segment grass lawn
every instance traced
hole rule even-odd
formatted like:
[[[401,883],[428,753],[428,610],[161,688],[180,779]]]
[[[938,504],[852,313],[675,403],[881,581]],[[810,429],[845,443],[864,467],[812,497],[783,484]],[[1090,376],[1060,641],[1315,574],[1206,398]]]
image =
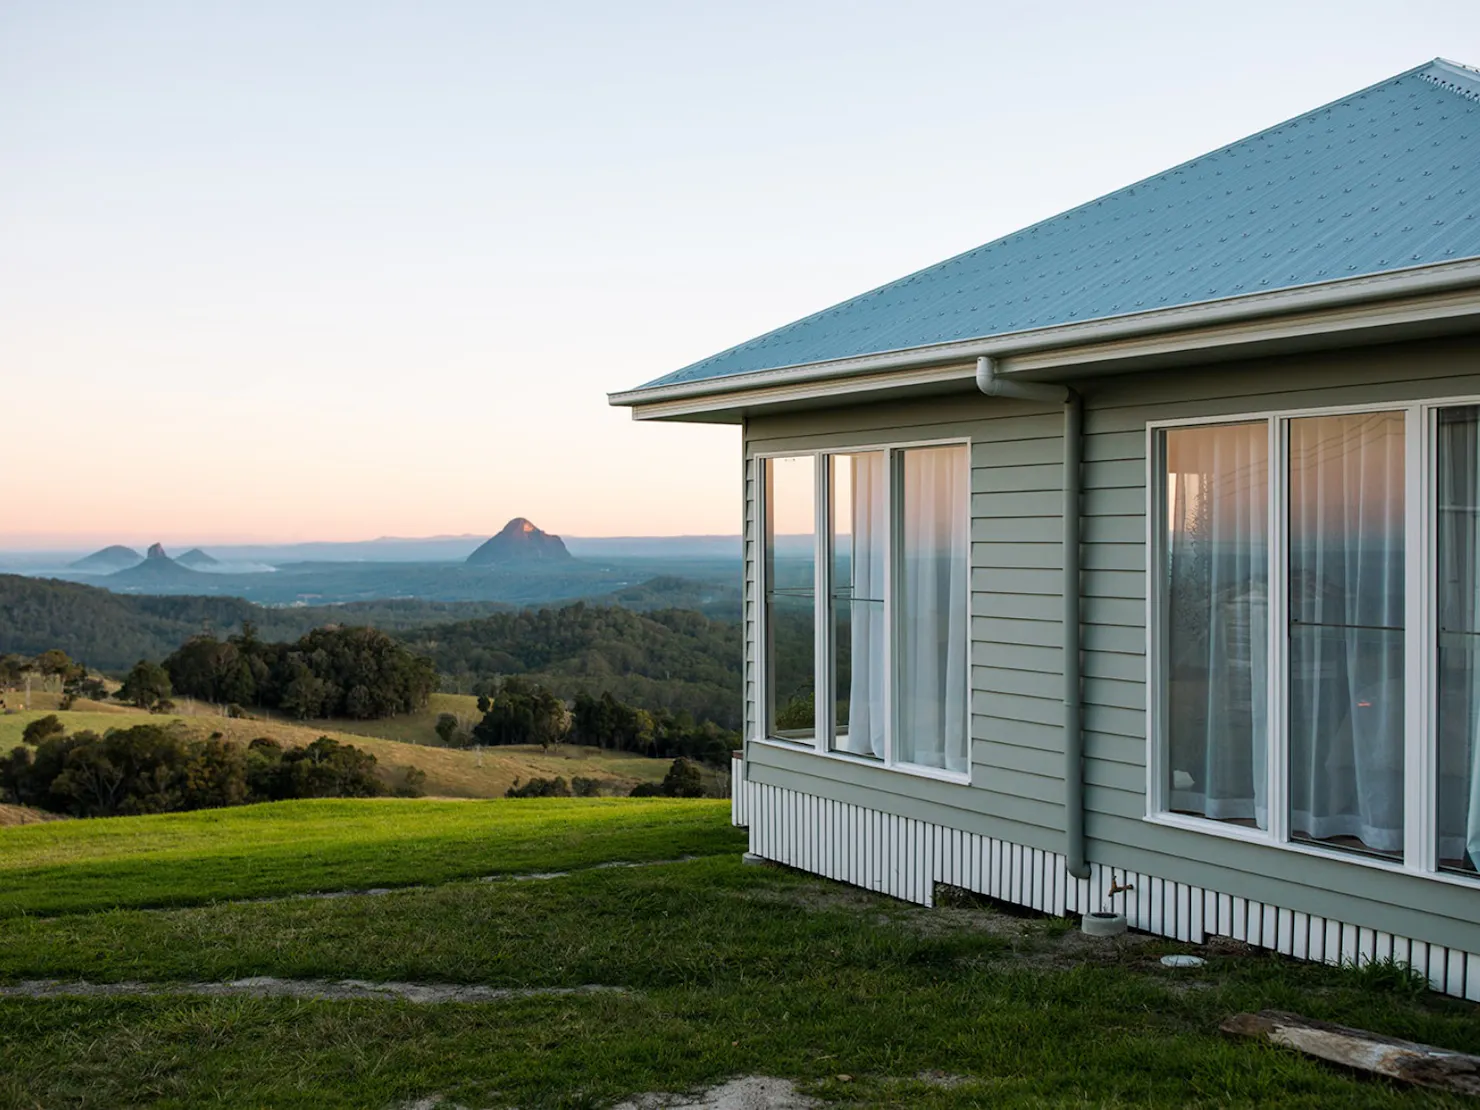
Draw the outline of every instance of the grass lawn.
[[[379,799],[298,801],[156,816],[52,822],[0,829],[0,920],[23,914],[71,913],[120,907],[182,905],[301,892],[400,886],[523,871],[563,869],[612,860],[646,860],[739,851],[743,837],[725,825],[726,801],[658,799],[501,800],[494,802]]]
[[[743,866],[722,805],[614,803],[403,804],[409,843],[379,840],[371,853],[393,871],[444,823],[450,840],[468,844],[458,814],[481,813],[481,841],[490,858],[544,869],[633,857],[639,844],[671,857],[689,836],[724,854],[638,869],[593,869],[536,882],[456,882],[384,895],[11,917],[0,930],[0,986],[39,977],[96,982],[214,981],[260,975],[522,987],[613,986],[624,992],[425,1006],[399,1001],[306,1001],[242,997],[0,998],[0,1107],[103,1106],[401,1107],[437,1095],[449,1106],[599,1107],[644,1091],[689,1089],[752,1073],[792,1078],[817,1097],[844,1105],[916,1107],[1179,1106],[1399,1107],[1463,1105],[1452,1098],[1353,1077],[1293,1054],[1220,1036],[1216,1024],[1233,1011],[1274,1007],[1475,1052],[1480,1050],[1475,1006],[1411,990],[1399,976],[1309,966],[1233,947],[1207,950],[1208,967],[1173,974],[1156,957],[1185,947],[1160,941],[1088,942],[1054,922],[1008,915],[978,904],[924,910],[788,871]],[[182,834],[171,817],[0,830],[0,861],[43,856],[51,876],[125,860],[151,864],[158,881],[203,862],[197,897],[223,868],[218,849],[273,859],[318,817],[309,806],[258,808],[253,829],[200,828]],[[138,891],[138,874],[95,872],[89,907],[125,903]],[[396,803],[336,803],[332,821],[373,828]],[[51,882],[10,897],[11,910],[54,910]],[[104,831],[45,842],[80,826],[115,827],[138,851]]]
[[[426,773],[425,793],[434,798],[501,798],[513,783],[537,777],[573,777],[578,775],[605,780],[604,792],[624,796],[639,782],[661,782],[671,762],[576,745],[559,745],[547,753],[537,746],[508,746],[471,751],[379,738],[376,729],[389,729],[399,718],[378,722],[338,721],[300,724],[271,719],[231,719],[207,713],[203,704],[181,705],[179,715],[152,715],[120,705],[81,703],[86,708],[70,711],[42,708],[0,716],[0,755],[19,744],[25,725],[53,711],[71,732],[87,729],[101,732],[140,723],[182,722],[193,735],[206,736],[216,731],[244,745],[256,737],[269,737],[287,745],[305,746],[324,734],[361,748],[376,756],[382,778],[394,787],[404,782],[406,769],[413,766]],[[722,773],[704,767],[705,778],[716,782]],[[459,697],[455,695],[434,695],[434,699]]]

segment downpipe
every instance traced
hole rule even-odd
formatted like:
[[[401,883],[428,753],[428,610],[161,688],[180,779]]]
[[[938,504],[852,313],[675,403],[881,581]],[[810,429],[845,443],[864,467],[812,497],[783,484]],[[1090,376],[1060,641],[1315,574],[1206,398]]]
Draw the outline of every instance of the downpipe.
[[[1081,395],[1064,385],[1005,380],[996,373],[995,359],[983,357],[977,359],[976,386],[985,396],[1063,404],[1064,408],[1062,518],[1063,526],[1062,623],[1063,673],[1066,869],[1071,876],[1083,880],[1091,874],[1085,857],[1080,598],[1081,543],[1082,439],[1083,407]]]

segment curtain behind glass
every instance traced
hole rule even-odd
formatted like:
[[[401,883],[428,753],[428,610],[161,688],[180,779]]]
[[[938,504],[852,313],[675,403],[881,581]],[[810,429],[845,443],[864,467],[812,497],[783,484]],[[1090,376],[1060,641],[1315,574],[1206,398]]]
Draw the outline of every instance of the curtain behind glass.
[[[1166,431],[1164,438],[1165,475],[1167,719],[1166,734],[1169,756],[1167,796],[1171,810],[1222,820],[1250,822],[1267,829],[1267,734],[1268,424],[1262,423],[1192,427]]]
[[[1332,841],[1339,846],[1398,854],[1403,848],[1404,628],[1404,413],[1370,413],[1296,419],[1289,422],[1289,703],[1290,819],[1292,836]]]
[[[968,534],[970,517],[967,495],[969,477],[968,452],[965,446],[908,449],[902,453],[901,496],[901,563],[896,611],[899,628],[898,734],[895,749],[896,761],[961,772],[967,770],[967,668]]]
[[[886,469],[883,451],[833,457],[832,494],[834,513],[832,596],[834,639],[834,682],[836,691],[834,747],[838,750],[882,759],[884,755],[885,715],[885,553],[890,533],[885,509]]]
[[[1477,740],[1480,736],[1480,593],[1476,583],[1480,576],[1480,410],[1473,406],[1441,410],[1437,418],[1437,572],[1436,595],[1437,623],[1438,847],[1441,867],[1474,871],[1480,864],[1480,764]]]

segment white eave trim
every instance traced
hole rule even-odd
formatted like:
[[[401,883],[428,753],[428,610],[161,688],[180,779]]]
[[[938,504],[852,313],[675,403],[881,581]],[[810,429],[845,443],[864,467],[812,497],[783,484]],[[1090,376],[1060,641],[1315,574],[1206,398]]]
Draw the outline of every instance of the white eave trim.
[[[1148,354],[1201,346],[1193,333],[1279,317],[1326,312],[1383,301],[1418,297],[1480,287],[1480,257],[1346,279],[1096,320],[1018,332],[1010,334],[646,388],[608,394],[609,404],[621,407],[659,406],[674,414],[730,407],[744,394],[791,394],[804,383],[832,382],[835,387],[864,378],[876,389],[921,379],[950,380],[964,376],[960,365],[983,356],[1013,360],[1006,370],[1061,367],[1137,354],[1125,341],[1163,337],[1147,346]],[[1337,331],[1362,325],[1362,313],[1350,313],[1328,321]],[[1085,348],[1114,344],[1115,354],[1097,357]],[[1456,303],[1447,307],[1450,315],[1471,311],[1480,306]],[[1030,354],[1041,356],[1028,361],[1012,357]],[[895,382],[896,371],[914,371]]]

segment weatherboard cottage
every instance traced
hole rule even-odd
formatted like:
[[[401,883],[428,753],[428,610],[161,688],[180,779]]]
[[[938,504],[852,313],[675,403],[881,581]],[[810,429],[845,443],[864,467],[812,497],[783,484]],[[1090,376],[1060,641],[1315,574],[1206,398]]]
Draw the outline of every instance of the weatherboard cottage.
[[[744,441],[745,751],[735,779],[734,815],[760,856],[928,905],[939,882],[1057,914],[1122,909],[1135,927],[1196,942],[1217,934],[1325,962],[1393,958],[1423,970],[1437,989],[1480,1000],[1480,71],[1438,60],[611,398],[641,419],[739,423]]]

